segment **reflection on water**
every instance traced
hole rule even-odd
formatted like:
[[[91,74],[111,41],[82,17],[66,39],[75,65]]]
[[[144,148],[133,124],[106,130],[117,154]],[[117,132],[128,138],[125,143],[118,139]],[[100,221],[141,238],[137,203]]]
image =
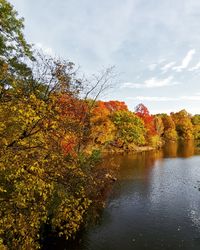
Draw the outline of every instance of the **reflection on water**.
[[[182,249],[187,250],[200,250],[200,157],[197,149],[192,141],[178,145],[175,143],[166,144],[163,150],[133,154],[117,155],[108,159],[105,164],[120,164],[118,181],[114,185],[113,191],[102,214],[100,224],[91,227],[83,234],[80,245],[72,249],[87,250],[133,250],[131,249],[140,250],[146,249],[151,250],[157,249],[170,250]]]
[[[165,145],[163,149],[165,157],[186,157],[184,158],[190,157],[198,153],[199,150],[197,146],[199,146],[199,142],[197,141],[195,142],[191,140],[187,141],[178,143],[180,144],[174,142],[170,142]]]

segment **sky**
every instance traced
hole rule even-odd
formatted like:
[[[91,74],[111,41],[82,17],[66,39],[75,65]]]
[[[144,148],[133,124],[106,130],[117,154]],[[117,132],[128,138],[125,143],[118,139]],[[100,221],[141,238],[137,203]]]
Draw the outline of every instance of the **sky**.
[[[184,109],[193,114],[200,113],[200,0],[100,0],[10,0],[19,14],[25,18],[25,36],[28,42],[35,44],[38,48],[42,48],[47,53],[70,60],[81,67],[81,71],[88,75],[95,74],[103,68],[114,66],[118,77],[112,90],[102,97],[103,100],[116,100],[125,101],[131,111],[137,104],[142,103],[148,107],[151,113],[167,113]]]

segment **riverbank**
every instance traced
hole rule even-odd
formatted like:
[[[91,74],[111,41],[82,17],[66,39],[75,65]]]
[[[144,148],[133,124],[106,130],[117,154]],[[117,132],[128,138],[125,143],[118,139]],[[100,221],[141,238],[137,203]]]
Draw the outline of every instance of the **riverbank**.
[[[107,153],[117,153],[132,152],[141,152],[154,150],[158,149],[156,147],[148,146],[135,146],[133,147],[124,149],[122,148],[111,147],[107,149],[101,151],[106,154]]]

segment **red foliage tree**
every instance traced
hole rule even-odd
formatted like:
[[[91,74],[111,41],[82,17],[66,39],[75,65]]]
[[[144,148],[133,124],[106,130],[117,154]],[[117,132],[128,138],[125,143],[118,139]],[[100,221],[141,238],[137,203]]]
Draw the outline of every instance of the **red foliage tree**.
[[[63,125],[64,130],[63,131],[59,131],[59,135],[61,143],[61,147],[64,154],[71,154],[75,155],[75,151],[77,150],[79,144],[82,142],[83,138],[84,129],[87,124],[86,125],[87,120],[88,108],[87,104],[83,100],[79,99],[74,96],[67,93],[63,93],[65,94],[62,94],[57,97],[58,103],[57,102],[58,108],[58,118]]]
[[[137,116],[141,118],[144,122],[145,126],[147,129],[148,134],[151,136],[156,134],[155,126],[154,123],[154,119],[152,115],[151,116],[148,109],[144,104],[140,103],[142,104],[137,105],[135,109],[135,112]]]
[[[83,122],[88,107],[84,101],[76,98],[72,95],[65,93],[66,94],[62,94],[58,99],[60,110],[61,113],[60,114],[63,118],[66,117],[73,119],[80,122]]]

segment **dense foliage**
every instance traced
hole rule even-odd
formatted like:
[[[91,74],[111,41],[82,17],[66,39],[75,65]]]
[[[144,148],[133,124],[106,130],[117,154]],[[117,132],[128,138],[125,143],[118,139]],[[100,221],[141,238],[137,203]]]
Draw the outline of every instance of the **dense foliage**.
[[[106,102],[97,100],[100,94],[105,88],[110,78],[110,69],[94,78],[94,82],[85,84],[85,80],[79,78],[73,63],[35,54],[31,53],[31,47],[25,40],[23,34],[23,19],[18,18],[17,12],[13,8],[6,0],[0,0],[0,153],[0,249],[38,249],[43,225],[49,225],[53,231],[68,238],[75,234],[82,224],[89,207],[94,200],[104,180],[99,177],[97,165],[100,151],[119,150],[135,150],[141,146],[148,146],[159,147],[164,141],[169,140],[200,138],[200,115],[191,116],[185,110],[175,113],[168,114],[151,115],[148,110],[143,104],[139,104],[134,112],[129,111],[125,103],[118,101],[110,101]],[[95,96],[90,95],[95,91]]]

